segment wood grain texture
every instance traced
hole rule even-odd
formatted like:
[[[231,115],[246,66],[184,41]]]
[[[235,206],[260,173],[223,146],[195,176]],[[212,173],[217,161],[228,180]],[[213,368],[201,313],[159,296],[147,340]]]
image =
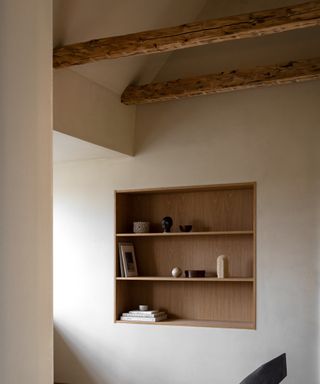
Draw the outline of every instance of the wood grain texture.
[[[320,79],[320,58],[309,59],[292,61],[280,64],[261,66],[250,69],[236,70],[169,81],[149,84],[139,86],[131,85],[126,88],[121,97],[121,102],[127,105],[135,105],[167,101],[197,96],[255,88],[262,87],[287,84],[295,82],[299,82]]]
[[[169,319],[183,319],[207,321],[231,321],[252,322],[252,312],[254,305],[251,282],[243,282],[239,283],[227,282],[216,284],[212,284],[205,282],[181,282],[178,284],[174,282],[164,281],[129,281],[117,281],[117,287],[121,289],[124,302],[122,308],[126,311],[138,308],[140,304],[147,304],[151,308],[157,309],[165,311],[169,314]],[[122,315],[120,310],[118,316]]]
[[[255,329],[255,325],[253,322],[231,321],[223,321],[205,320],[179,319],[169,319],[166,321],[157,322],[153,323],[151,322],[131,321],[117,320],[116,323],[130,324],[149,325],[162,325],[177,326],[198,327],[221,328],[226,328],[249,329]]]
[[[190,23],[178,26],[118,36],[97,39],[85,42],[68,45],[54,49],[53,58],[53,67],[59,68],[107,59],[113,59],[127,56],[153,54],[208,44],[222,42],[237,39],[249,38],[320,25],[320,1],[314,1],[297,5],[239,15],[204,21]]]
[[[253,215],[252,213],[253,219],[253,272],[254,281],[253,286],[253,299],[255,304],[253,308],[252,309],[252,320],[256,328],[257,320],[257,313],[256,309],[257,297],[257,271],[256,273],[257,265],[257,255],[256,257],[257,247],[257,185],[255,182],[253,185]]]
[[[252,186],[245,185],[241,188],[229,189],[220,189],[212,188],[200,189],[191,187],[188,189],[172,190],[168,191],[164,190],[158,190],[158,192],[146,193],[117,193],[117,224],[116,233],[133,233],[133,221],[146,221],[150,222],[151,231],[158,233],[162,232],[161,221],[165,216],[171,216],[173,220],[172,232],[179,233],[179,225],[192,224],[194,233],[199,232],[212,232],[253,231],[253,208],[252,204],[253,194]],[[183,236],[186,237],[196,236],[191,234]]]
[[[216,277],[217,273],[217,257],[222,254],[227,255],[229,262],[229,277],[238,277],[249,278],[253,276],[253,238],[250,234],[249,236],[234,236],[231,238],[227,236],[216,237],[186,238],[182,237],[176,238],[136,238],[132,241],[135,247],[139,276],[171,276],[172,267],[179,266],[183,271],[192,269],[199,270],[206,270],[207,276]]]
[[[184,236],[188,237],[189,236],[212,236],[231,235],[229,236],[236,235],[242,235],[253,234],[253,231],[249,230],[250,231],[209,231],[203,232],[199,231],[195,232],[181,232],[159,233],[161,232],[153,233],[117,233],[116,236],[119,237],[167,237]]]
[[[145,277],[147,276],[140,277],[142,276],[138,276],[136,277],[117,277],[116,280],[119,281],[159,281],[182,282],[217,282],[221,283],[226,282],[252,282],[255,280],[252,278],[238,278],[234,277],[230,278],[222,278],[224,279],[211,277],[199,278],[187,278],[181,277],[177,278],[171,277],[163,277],[153,276]]]
[[[245,182],[241,183],[236,183],[208,185],[201,185],[181,186],[165,187],[151,188],[133,189],[119,190],[115,190],[115,194],[119,197],[123,194],[127,195],[136,194],[158,194],[162,192],[169,193],[187,192],[194,191],[192,192],[199,191],[197,192],[203,191],[224,190],[228,190],[232,189],[232,190],[253,188],[254,182]]]
[[[117,323],[122,312],[137,308],[139,304],[147,304],[150,308],[166,310],[169,314],[169,320],[156,324],[254,329],[256,324],[255,275],[255,204],[256,198],[255,183],[238,184],[150,189],[146,190],[116,191],[116,206],[115,260],[116,272],[115,279],[116,292],[115,303],[115,319]],[[174,220],[173,231],[177,230],[179,224],[192,224],[201,235],[195,232],[184,234],[176,233],[166,234],[160,233],[132,234],[132,222],[138,220],[149,221],[153,230],[161,230],[160,222],[164,215],[171,215]],[[121,278],[119,269],[118,242],[132,242],[135,247],[139,276],[131,278]],[[175,279],[171,277],[171,271],[174,266],[179,266],[183,271],[187,269],[206,269],[206,278],[194,279],[181,278]],[[230,275],[224,279],[216,279],[216,260],[221,253],[228,257]]]

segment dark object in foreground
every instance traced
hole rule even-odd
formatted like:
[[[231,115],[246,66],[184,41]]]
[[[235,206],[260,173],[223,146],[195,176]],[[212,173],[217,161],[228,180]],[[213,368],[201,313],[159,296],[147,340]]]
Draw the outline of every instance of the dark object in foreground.
[[[260,367],[243,380],[240,384],[279,384],[287,375],[286,355],[285,353],[268,362]]]
[[[190,232],[192,229],[192,225],[179,225],[179,228],[181,232]]]
[[[205,277],[205,270],[185,270],[185,276],[188,278],[200,278]]]

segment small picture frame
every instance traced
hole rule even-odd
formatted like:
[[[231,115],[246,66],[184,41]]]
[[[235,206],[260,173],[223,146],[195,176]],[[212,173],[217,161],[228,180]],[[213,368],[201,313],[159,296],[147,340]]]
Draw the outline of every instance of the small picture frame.
[[[126,277],[131,277],[138,276],[137,266],[136,261],[134,247],[135,246],[131,243],[119,243],[119,249],[120,267],[121,271],[125,278]]]

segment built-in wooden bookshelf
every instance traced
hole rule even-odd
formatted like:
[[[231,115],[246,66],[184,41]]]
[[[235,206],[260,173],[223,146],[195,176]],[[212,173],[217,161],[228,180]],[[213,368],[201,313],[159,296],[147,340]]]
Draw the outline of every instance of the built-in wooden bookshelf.
[[[122,313],[137,308],[141,304],[147,304],[150,308],[168,311],[168,320],[156,323],[146,323],[150,325],[171,325],[252,329],[256,329],[256,257],[255,253],[256,233],[256,183],[242,183],[237,184],[117,191],[115,193],[116,232],[115,237],[115,323],[129,323],[119,320]],[[121,277],[119,263],[118,242],[130,242],[134,244],[139,277]],[[206,278],[172,278],[171,271],[176,265],[183,270],[198,269],[206,270]],[[222,254],[227,255],[229,264],[229,276],[221,280],[216,277],[216,258]],[[147,221],[151,223],[151,233],[132,233],[133,221]],[[172,233],[163,233],[161,227],[161,219],[170,215],[173,219]],[[179,224],[193,224],[192,232],[179,232]],[[129,322],[137,325],[142,322]]]

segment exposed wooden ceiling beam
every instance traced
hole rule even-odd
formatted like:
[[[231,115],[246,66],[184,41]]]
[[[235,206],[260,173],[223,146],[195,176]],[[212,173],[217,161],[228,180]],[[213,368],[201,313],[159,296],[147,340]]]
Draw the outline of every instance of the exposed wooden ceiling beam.
[[[104,38],[69,45],[54,49],[53,64],[55,68],[72,66],[107,59],[113,59],[127,56],[151,54],[170,51],[202,45],[271,34],[297,29],[320,25],[320,0],[292,6],[229,17],[185,24],[180,26],[136,33],[127,35]]]
[[[132,85],[126,88],[121,97],[121,102],[128,105],[135,105],[180,99],[189,97],[247,89],[274,85],[278,85],[311,80],[320,79],[320,58],[314,58],[305,60],[291,61],[283,64],[263,66],[245,70],[236,70],[201,76],[156,83],[152,83],[140,86],[136,86]]]

